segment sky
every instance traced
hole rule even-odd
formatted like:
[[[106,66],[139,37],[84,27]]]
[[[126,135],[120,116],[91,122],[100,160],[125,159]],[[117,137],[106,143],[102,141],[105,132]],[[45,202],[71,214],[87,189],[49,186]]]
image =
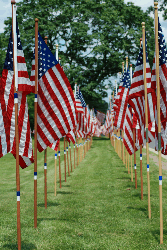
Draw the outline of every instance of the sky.
[[[4,21],[7,17],[11,17],[12,16],[11,1],[12,0],[0,0],[0,32],[1,34],[4,30]],[[154,4],[154,0],[130,0],[130,2],[132,2],[136,5],[141,7],[144,10],[142,11],[146,11],[147,8],[152,5],[153,6]],[[167,42],[167,21],[164,21],[160,12],[159,14],[160,22],[162,27],[163,33],[165,37],[165,41]],[[107,90],[108,95],[109,96],[103,99],[108,102],[109,98],[111,94],[111,90]],[[110,77],[110,80],[115,84],[116,77]],[[106,79],[105,83],[107,86],[108,81]],[[128,0],[124,0],[126,4],[128,2],[129,2]],[[16,2],[20,2],[22,0],[16,0]],[[142,19],[141,22],[143,21]],[[153,18],[153,15],[152,16]]]

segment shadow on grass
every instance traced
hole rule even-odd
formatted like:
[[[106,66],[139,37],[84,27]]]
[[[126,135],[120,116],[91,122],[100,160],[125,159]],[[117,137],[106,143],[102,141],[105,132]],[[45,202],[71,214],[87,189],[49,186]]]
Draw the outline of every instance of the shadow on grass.
[[[127,209],[131,209],[143,212],[147,217],[148,215],[148,210],[147,209],[142,207],[138,208],[132,207],[133,206],[128,206]]]
[[[70,187],[70,185],[63,185],[60,187]]]
[[[47,202],[47,207],[56,206],[62,205],[56,202]],[[36,206],[43,207],[45,207],[45,204],[44,203],[40,203]]]
[[[151,233],[153,236],[157,240],[157,243],[160,243],[160,229],[151,231]],[[167,230],[165,230],[163,229],[163,236],[165,236],[166,237],[167,234]],[[165,241],[165,240],[163,239]],[[164,238],[164,237],[163,237]]]
[[[57,191],[57,194],[73,194],[73,192],[67,191]]]
[[[102,137],[100,138],[96,137],[92,139],[95,140],[108,140],[109,142],[109,138]]]
[[[34,244],[30,243],[27,243],[23,241],[21,243],[21,248],[25,250],[36,250],[37,248]],[[6,244],[5,244],[1,247],[4,247],[1,249],[19,250],[18,249],[17,243],[11,243],[13,242]]]

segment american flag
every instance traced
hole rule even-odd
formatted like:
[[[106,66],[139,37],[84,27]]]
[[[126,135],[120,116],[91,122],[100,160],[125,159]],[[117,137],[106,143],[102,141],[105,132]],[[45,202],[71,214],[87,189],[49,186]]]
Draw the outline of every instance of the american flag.
[[[33,161],[33,154],[31,134],[29,118],[28,111],[28,106],[27,101],[26,94],[33,90],[32,84],[30,82],[28,75],[24,56],[21,44],[18,26],[18,23],[16,23],[17,41],[17,56],[18,78],[18,118],[19,140],[19,163],[22,168],[29,166]],[[15,116],[14,93],[14,83],[13,78],[14,74],[13,67],[13,43],[12,32],[11,30],[9,41],[5,62],[2,74],[1,86],[1,105],[2,111],[1,115],[3,115],[4,120],[1,124],[3,132],[5,128],[7,142],[7,148],[5,141],[5,135],[1,136],[1,144],[3,151],[1,154],[2,155],[6,152],[11,152],[16,158],[16,152],[15,129]]]
[[[45,43],[40,34],[38,32],[38,43],[39,51],[38,49],[39,62],[38,77],[39,81],[38,88],[37,121],[37,146],[39,151],[42,152],[48,146],[55,141],[59,139],[67,134],[76,127],[77,121],[76,122],[75,103],[74,97],[71,86],[62,68],[53,55],[48,47]],[[35,75],[35,60],[33,60],[32,71],[30,80],[34,83]]]
[[[133,75],[132,84],[130,88],[129,99],[128,103],[130,104],[133,109],[138,121],[139,121],[139,125],[142,129],[143,124],[145,127],[145,106],[144,89],[144,85],[143,64],[143,48],[141,45],[140,49],[139,54],[136,65],[135,70]],[[155,92],[151,87],[151,70],[149,64],[147,50],[147,42],[146,45],[146,77],[147,87],[148,107],[148,123],[149,123],[155,120],[155,107],[156,99]]]
[[[58,149],[59,143],[60,143],[60,139],[57,140],[53,143],[48,146],[55,151],[59,150]]]
[[[167,54],[166,45],[160,22],[158,20],[158,32],[159,52],[159,74],[160,94],[160,109],[161,129],[161,150],[162,154],[167,154],[167,106],[167,101],[166,103],[167,97],[166,99],[167,93]],[[152,73],[152,87],[155,91],[156,89],[156,70],[155,57],[154,57]],[[155,145],[157,151],[158,149],[158,132],[157,117],[156,115],[155,129],[156,133],[155,134]],[[157,116],[157,111],[156,114]]]
[[[103,112],[97,111],[97,118],[101,123],[102,124],[103,123],[105,118],[105,114]]]
[[[130,75],[129,68],[126,73],[125,72],[123,82],[122,89],[120,95],[120,100],[118,104],[118,107],[116,111],[115,117],[114,126],[118,128],[123,129],[124,125],[126,112],[127,108],[129,92],[130,84]]]
[[[134,154],[134,150],[133,133],[133,116],[132,107],[129,105],[128,104],[126,115],[125,122],[124,135],[123,142],[127,150],[130,155]],[[135,151],[139,148],[135,147]],[[137,146],[136,143],[135,146]],[[136,133],[135,134],[136,136]]]
[[[84,111],[83,107],[86,107],[86,103],[85,102],[82,94],[78,86],[76,93],[75,101],[76,103],[76,111],[82,113],[84,113]]]
[[[66,136],[66,138],[69,143],[72,142],[74,145],[76,141],[75,139],[75,135],[73,131],[70,131]]]

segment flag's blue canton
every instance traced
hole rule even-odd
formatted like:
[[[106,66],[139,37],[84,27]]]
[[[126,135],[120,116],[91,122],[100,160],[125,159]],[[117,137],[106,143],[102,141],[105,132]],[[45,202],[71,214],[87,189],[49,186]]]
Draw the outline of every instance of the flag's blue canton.
[[[46,44],[39,33],[38,31],[38,55],[39,59],[38,64],[38,77],[39,79],[51,68],[57,64],[58,64],[58,62],[55,58]]]
[[[143,64],[143,45],[142,43],[139,51],[139,55],[137,61],[136,66],[139,66]],[[146,50],[146,60],[147,64],[149,61],[148,60],[147,45],[147,41],[145,38]],[[146,33],[145,36],[146,38]]]
[[[76,95],[77,99],[80,99],[82,106],[82,107],[86,107],[86,103],[85,102],[82,94],[80,90],[76,92]]]
[[[159,50],[159,65],[162,65],[166,63],[167,59],[167,53],[165,41],[164,36],[162,32],[161,24],[159,23],[159,19],[158,21],[158,34]]]
[[[122,79],[120,76],[120,86],[123,86],[125,74],[125,72],[123,72],[122,77]]]
[[[7,52],[5,61],[4,65],[4,69],[10,70],[13,71],[13,45],[12,30],[12,25],[11,27],[11,31],[9,41]],[[18,50],[22,50],[22,47],[20,39],[18,24],[17,19],[16,20],[16,24],[17,40],[17,48]]]
[[[130,81],[130,72],[128,67],[126,74],[125,72],[123,82],[123,87],[130,88],[130,84],[131,86]]]

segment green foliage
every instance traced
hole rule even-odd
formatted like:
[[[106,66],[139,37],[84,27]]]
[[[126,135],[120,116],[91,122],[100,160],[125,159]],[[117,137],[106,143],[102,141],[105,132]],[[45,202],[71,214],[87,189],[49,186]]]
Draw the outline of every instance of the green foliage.
[[[52,0],[48,1],[42,0],[23,0],[17,4],[18,19],[22,43],[29,73],[30,75],[34,43],[34,30],[35,18],[39,18],[39,31],[43,37],[48,36],[48,46],[54,54],[57,42],[59,45],[59,54],[63,68],[73,88],[76,81],[80,88],[86,101],[91,106],[104,112],[107,108],[107,103],[102,100],[107,96],[105,85],[106,80],[111,83],[108,79],[121,70],[122,62],[128,54],[130,62],[136,62],[139,50],[139,41],[142,36],[142,31],[141,22],[145,20],[148,42],[149,58],[151,65],[153,60],[154,46],[153,19],[148,14],[143,12],[141,7],[136,6],[132,3],[125,4],[123,0],[108,0],[104,1],[94,0],[82,0],[78,1],[66,0],[65,1],[59,0],[58,1]],[[5,36],[8,37],[10,32],[11,18],[8,18],[5,22],[6,26],[5,31]]]
[[[8,44],[8,40],[5,35],[4,33],[0,33],[0,69],[3,69],[4,63],[5,61],[7,48]],[[1,71],[0,74],[1,76]]]

